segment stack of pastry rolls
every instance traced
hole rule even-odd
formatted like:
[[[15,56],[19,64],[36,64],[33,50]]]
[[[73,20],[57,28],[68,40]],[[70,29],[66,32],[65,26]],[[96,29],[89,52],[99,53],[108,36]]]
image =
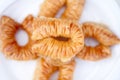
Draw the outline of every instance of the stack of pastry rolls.
[[[49,79],[53,73],[57,70],[59,70],[59,75],[58,80],[73,80],[73,75],[75,64],[75,57],[85,60],[95,61],[107,58],[111,56],[110,48],[109,47],[116,44],[120,43],[120,39],[110,30],[108,29],[106,25],[94,22],[85,22],[81,24],[77,23],[80,18],[84,7],[85,1],[86,0],[45,0],[41,6],[40,11],[37,17],[33,17],[32,15],[28,15],[21,24],[17,22],[11,18],[6,16],[2,16],[0,20],[0,38],[1,50],[6,57],[11,59],[18,60],[27,60],[38,59],[38,60],[33,80],[49,80]],[[20,29],[18,28],[21,28],[27,32],[29,36],[29,41],[25,46],[21,46],[19,45],[14,37],[15,33]],[[87,46],[84,41],[87,37],[91,37],[97,40],[99,43],[98,45],[94,47],[90,46]],[[67,7],[59,19],[58,18],[54,18],[55,16],[63,6]]]

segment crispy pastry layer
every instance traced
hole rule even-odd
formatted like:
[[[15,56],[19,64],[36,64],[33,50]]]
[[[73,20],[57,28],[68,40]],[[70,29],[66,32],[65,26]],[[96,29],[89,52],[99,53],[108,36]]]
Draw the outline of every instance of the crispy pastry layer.
[[[38,18],[33,21],[33,23],[34,29],[32,37],[32,40],[36,41],[32,48],[32,50],[40,54],[37,54],[43,57],[47,57],[55,60],[57,59],[61,61],[61,62],[65,62],[69,61],[83,48],[84,42],[84,38],[83,33],[81,28],[78,28],[82,26],[76,23],[68,20],[64,20],[51,18]]]
[[[83,23],[82,29],[85,37],[85,38],[87,37],[91,37],[95,39],[99,42],[99,45],[95,46],[97,47],[86,46],[86,44],[82,50],[81,50],[77,56],[82,59],[95,61],[98,60],[104,59],[111,56],[110,51],[110,46],[114,45],[118,43],[120,43],[120,39],[112,32],[106,27],[108,26],[105,26],[105,25],[93,22],[87,22]]]
[[[120,43],[120,39],[110,30],[108,29],[106,25],[93,22],[85,22],[84,24],[83,22],[83,27],[82,27],[84,35],[86,36],[84,37],[92,37],[99,41],[100,43],[106,46],[110,46]]]
[[[49,79],[53,73],[57,70],[61,71],[60,72],[59,75],[58,80],[72,80],[73,79],[72,75],[73,75],[75,65],[75,61],[70,61],[72,62],[59,66],[55,66],[48,62],[44,59],[39,59],[37,65],[34,76],[34,79],[32,80],[49,80]]]
[[[79,20],[80,17],[82,13],[85,1],[86,0],[45,0],[42,5],[40,9],[39,16],[51,17],[55,17],[55,16],[60,9],[61,8],[62,8],[64,4],[66,7],[66,8],[61,17],[61,18],[66,19],[75,20]]]
[[[28,60],[37,58],[36,54],[34,53],[32,53],[32,49],[31,47],[33,44],[33,40],[32,42],[31,38],[29,38],[29,42],[24,46],[19,46],[17,42],[16,43],[15,35],[19,28],[21,28],[27,32],[30,37],[31,33],[31,32],[28,28],[31,26],[27,26],[27,24],[28,23],[30,22],[28,21],[27,22],[25,20],[23,23],[26,22],[25,24],[24,25],[26,24],[26,27],[25,29],[24,26],[16,22],[12,19],[11,18],[6,16],[2,16],[1,20],[0,21],[0,38],[2,42],[1,47],[3,49],[1,49],[4,54],[7,58],[18,60]],[[27,20],[28,17],[29,19],[29,16],[25,19],[26,20]]]
[[[110,48],[107,46],[101,45],[99,45],[95,47],[85,46],[80,52],[77,56],[78,57],[84,60],[88,60],[95,61],[107,58],[111,56],[110,52]]]

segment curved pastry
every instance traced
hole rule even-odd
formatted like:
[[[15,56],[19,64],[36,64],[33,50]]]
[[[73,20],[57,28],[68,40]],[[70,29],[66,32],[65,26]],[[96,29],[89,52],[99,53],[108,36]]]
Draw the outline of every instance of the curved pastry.
[[[63,65],[59,67],[59,71],[60,71],[59,75],[58,80],[73,80],[73,76],[75,65],[75,61],[73,59],[70,63],[66,64]]]
[[[60,72],[59,75],[58,80],[72,80],[73,76],[72,76],[74,71],[75,63],[75,61],[73,60],[70,62],[66,64],[59,66],[55,66],[50,63],[51,62],[46,61],[46,59],[39,59],[37,65],[34,76],[34,79],[32,80],[49,80],[49,79],[53,73],[57,70],[61,71]]]
[[[77,56],[78,57],[84,60],[96,61],[99,60],[104,59],[111,56],[110,52],[110,48],[107,46],[102,45],[98,45],[95,47],[85,46],[80,52]]]
[[[33,30],[32,23],[34,19],[35,18],[31,15],[28,15],[24,20],[22,23],[22,26],[24,29],[29,35],[30,38],[32,35]]]
[[[38,15],[39,16],[52,17],[54,17],[56,15],[60,8],[62,8],[63,4],[64,6],[65,0],[45,0],[41,6],[40,7],[40,11]]]
[[[78,20],[80,17],[82,13],[85,1],[86,0],[56,0],[58,1],[54,0],[45,0],[41,7],[39,14],[39,16],[52,17],[54,17],[56,15],[60,8],[62,8],[63,5],[66,5],[66,8],[61,17],[61,18],[65,19]]]
[[[49,80],[49,79],[53,72],[54,73],[57,69],[58,71],[58,67],[54,66],[50,63],[49,64],[46,60],[45,62],[45,59],[39,59],[37,63],[37,66],[35,71],[33,80]]]
[[[39,19],[36,21],[34,21],[33,26],[34,26],[34,30],[33,34],[32,39],[36,41],[36,43],[33,47],[33,50],[38,52],[39,51],[41,57],[41,54],[43,59],[44,57],[44,62],[38,61],[39,65],[38,63],[34,76],[34,80],[49,80],[49,78],[54,71],[58,68],[60,72],[59,75],[59,79],[57,80],[72,80],[74,70],[75,62],[70,60],[72,60],[72,58],[76,55],[72,53],[77,53],[76,47],[73,47],[77,45],[76,40],[79,41],[79,39],[75,38],[72,37],[76,37],[75,36],[82,38],[79,42],[83,42],[83,43],[81,43],[81,47],[78,47],[79,51],[83,47],[84,42],[83,37],[83,35],[81,36],[77,30],[78,25],[72,23],[68,24],[69,22],[70,21],[66,22],[64,19],[62,23],[60,20],[51,19],[47,20],[43,19]],[[39,15],[40,16],[50,17],[54,17],[62,6],[66,3],[66,9],[60,18],[65,19],[78,20],[81,15],[85,0],[49,0],[45,0],[41,7],[41,9]],[[72,43],[76,42],[75,43],[75,44]],[[81,29],[80,32],[81,34]],[[73,38],[73,40],[71,39]],[[73,27],[74,26],[76,27]],[[77,34],[74,34],[75,33]]]
[[[84,45],[84,38],[83,33],[80,27],[82,26],[77,24],[77,23],[67,20],[63,20],[51,18],[38,18],[33,21],[34,30],[32,36],[32,40],[36,41],[35,42],[35,43],[32,48],[34,52],[35,51],[39,55],[43,57],[50,58],[56,60],[60,60],[62,62],[67,62],[71,60],[83,47]]]
[[[85,0],[66,0],[66,8],[64,12],[61,17],[61,18],[66,19],[75,20],[79,20],[81,15],[82,15],[83,8],[85,3]]]
[[[111,57],[109,46],[111,46],[115,44],[120,43],[120,39],[109,30],[105,25],[93,22],[84,22],[82,27],[85,38],[87,37],[91,37],[97,39],[100,44],[95,47],[86,46],[85,44],[85,48],[84,46],[83,50],[81,50],[77,56],[82,59],[88,60],[92,60],[94,61],[109,57],[110,55]]]
[[[17,32],[19,28],[21,28],[27,32],[30,37],[31,33],[31,32],[28,28],[30,27],[26,25],[26,29],[25,27],[24,29],[25,26],[22,25],[16,22],[12,19],[11,18],[6,16],[2,16],[0,22],[0,38],[2,42],[1,49],[2,47],[2,52],[4,53],[7,58],[18,60],[28,60],[37,58],[37,57],[36,53],[32,53],[32,51],[31,47],[33,44],[33,42],[29,36],[29,42],[24,46],[19,46],[17,42],[16,43],[15,34]],[[29,18],[29,16],[25,18],[25,20]],[[27,24],[27,22],[25,21],[26,23],[24,24]],[[29,24],[29,21],[28,22]]]
[[[93,22],[85,22],[84,24],[83,22],[83,27],[82,27],[84,35],[86,36],[84,37],[92,37],[99,41],[100,43],[106,46],[110,46],[120,43],[120,39],[110,30],[108,29],[106,25]]]

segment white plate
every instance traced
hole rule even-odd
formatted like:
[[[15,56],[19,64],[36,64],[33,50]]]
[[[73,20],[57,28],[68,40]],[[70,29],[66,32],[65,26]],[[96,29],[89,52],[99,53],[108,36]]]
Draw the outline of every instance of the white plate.
[[[112,57],[107,59],[96,62],[83,61],[83,60],[76,59],[76,63],[77,62],[74,74],[74,79],[72,80],[120,80],[120,75],[119,77],[120,71],[120,55],[119,51],[120,49],[120,45],[117,45],[111,48],[112,56]],[[93,21],[106,24],[120,39],[120,13],[119,8],[115,1],[113,0],[86,0],[86,4],[84,9],[83,14],[81,18],[80,23],[87,21]],[[3,54],[0,54],[0,80],[32,80],[36,64],[36,60],[32,61],[19,61],[9,60],[5,58]],[[17,0],[10,5],[3,11],[1,15],[7,15],[11,17],[17,21],[20,22],[29,14],[34,14],[32,15],[37,16],[38,10],[39,12],[39,7],[43,0]],[[56,80],[56,74],[50,79],[52,80]]]

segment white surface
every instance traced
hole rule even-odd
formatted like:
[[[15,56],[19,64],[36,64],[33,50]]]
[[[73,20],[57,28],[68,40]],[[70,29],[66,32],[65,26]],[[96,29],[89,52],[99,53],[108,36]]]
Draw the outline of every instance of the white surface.
[[[5,11],[5,7],[6,8],[15,1],[17,0],[0,0],[0,14],[4,9]]]
[[[118,4],[120,8],[120,0],[116,0],[116,1]]]
[[[77,62],[75,70],[74,79],[75,80],[120,80],[120,75],[119,77],[120,71],[120,55],[119,51],[120,49],[120,45],[117,45],[111,48],[112,53],[112,57],[107,59],[96,62],[92,62],[80,60],[76,59]],[[86,0],[86,3],[85,8],[83,12],[83,14],[81,18],[81,23],[85,21],[94,21],[106,24],[120,39],[120,11],[118,6],[114,0]],[[35,61],[25,61],[27,62],[22,61],[18,61],[10,60],[6,59],[3,54],[0,54],[0,80],[32,80],[36,63],[36,59]],[[16,20],[16,21],[21,22],[27,14],[32,14],[35,16],[37,15],[39,8],[40,3],[44,0],[18,0],[12,4],[11,5],[10,4],[12,0],[2,0],[0,2],[0,11],[2,12],[3,10],[3,14],[2,14],[10,16]],[[56,80],[55,77],[52,77],[51,80]],[[5,5],[6,5],[6,3],[11,6],[7,7]],[[8,1],[5,3],[3,3],[6,2],[4,1]],[[5,9],[3,9],[4,7],[5,7]],[[1,3],[2,1],[4,2]],[[4,4],[4,6],[3,5]],[[2,7],[1,6],[2,5]]]

